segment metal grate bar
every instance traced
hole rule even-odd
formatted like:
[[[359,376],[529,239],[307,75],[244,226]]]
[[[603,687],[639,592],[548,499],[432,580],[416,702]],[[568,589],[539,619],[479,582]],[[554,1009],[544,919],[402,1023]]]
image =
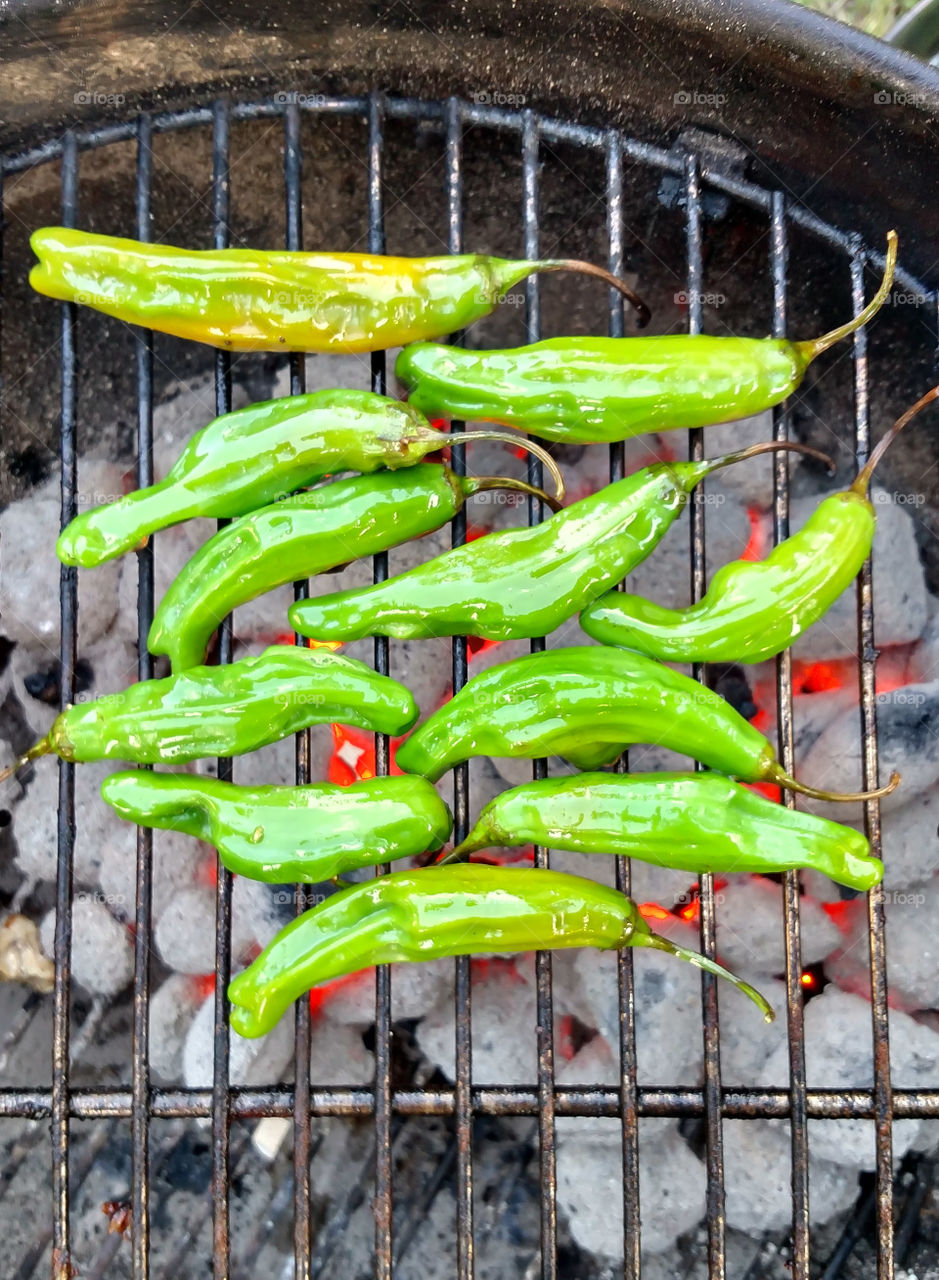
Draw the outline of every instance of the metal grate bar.
[[[301,999],[295,1005],[295,1024],[293,1141],[294,1271],[295,1280],[309,1280],[312,1234],[310,1162],[311,1158],[310,1071],[311,1013],[309,1001]],[[302,249],[302,153],[300,135],[301,116],[296,102],[286,107],[284,119],[284,174],[286,227],[285,248],[294,251]],[[307,729],[296,735],[295,781],[299,787],[311,782],[311,732]],[[305,364],[303,354],[291,354],[289,358],[290,395],[301,395],[305,390]],[[298,884],[296,890],[295,915],[302,915],[306,907],[304,885]],[[309,582],[299,581],[294,584],[295,600],[305,599],[309,594]],[[297,634],[295,643],[305,645],[304,639]]]
[[[454,961],[456,1185],[457,1217],[457,1265],[459,1280],[472,1280],[474,1263],[472,1151],[472,1043],[471,962],[469,956],[460,956]],[[461,254],[463,243],[462,109],[458,99],[450,98],[446,106],[445,160],[447,180],[448,251]],[[466,836],[469,825],[469,765],[463,762],[454,769],[454,840],[458,842]],[[466,637],[454,637],[451,644],[452,679],[454,695],[466,684],[468,677],[468,651]],[[462,506],[451,523],[451,546],[462,546],[466,540],[466,513]],[[451,451],[450,465],[459,476],[467,472],[466,449]],[[451,422],[450,430],[457,433],[465,430],[464,422]],[[462,342],[462,333],[452,335],[453,341]]]
[[[894,1280],[892,1149],[893,1108],[890,1069],[887,995],[885,918],[883,886],[878,884],[868,895],[873,1045],[875,1129],[876,1137],[878,1280]],[[859,695],[862,738],[863,785],[866,789],[878,786],[877,731],[875,697],[875,673],[877,652],[874,644],[872,558],[867,559],[858,580]],[[855,378],[855,448],[858,465],[864,465],[870,450],[870,438],[867,333],[865,327],[854,334]],[[852,304],[860,309],[864,304],[864,268],[867,257],[858,240],[851,258]],[[881,856],[881,817],[878,799],[865,803],[865,827],[873,855]]]
[[[702,997],[704,1020],[704,1045],[708,1244],[710,1280],[723,1280],[725,1273],[725,1224],[719,1031],[717,982],[712,974],[702,973]],[[694,156],[688,156],[685,167],[686,232],[687,245],[689,334],[699,334],[702,328],[701,296],[703,283],[701,189],[698,161]],[[703,501],[703,486],[699,485],[690,502],[691,602],[701,600],[706,588],[705,543],[705,507]],[[713,874],[701,874],[699,884],[701,950],[707,957],[714,958],[716,951],[716,915]],[[699,428],[688,432],[689,458],[703,458],[703,431]],[[692,671],[696,679],[704,680],[703,665],[695,664]]]
[[[376,1164],[375,1173],[375,1280],[390,1280],[392,1272],[392,1229],[393,1225],[391,1067],[391,971],[389,966],[378,966],[376,970],[375,1115]],[[386,252],[382,190],[382,164],[384,117],[384,100],[379,94],[370,94],[368,102],[368,252],[382,254]],[[379,394],[386,394],[385,353],[380,351],[371,355],[371,390]],[[382,776],[390,773],[390,743],[387,735],[375,734],[376,774]],[[374,640],[374,659],[376,671],[389,675],[389,639],[379,636]],[[388,578],[388,555],[384,552],[373,557],[373,580],[377,583]],[[376,867],[376,875],[388,873],[389,864]]]
[[[228,1021],[227,989],[231,973],[232,877],[219,860],[217,871],[216,909],[216,953],[212,1111],[213,1223],[213,1259],[215,1280],[227,1280],[230,1272],[230,1136],[231,1104],[229,1078],[230,1036]],[[229,238],[230,178],[230,149],[228,104],[220,99],[213,108],[212,163],[212,215],[214,248],[226,248]],[[231,410],[231,359],[229,353],[219,351],[215,363],[216,411],[220,416]],[[230,616],[223,621],[219,631],[219,664],[229,663],[232,656],[232,622]],[[218,759],[218,777],[231,782],[233,774],[231,759]]]
[[[69,1184],[69,1026],[73,856],[75,828],[74,766],[60,759],[57,826],[58,858],[56,886],[55,967],[53,1002],[51,1116],[53,1217],[53,1280],[70,1275]],[[77,460],[76,435],[76,400],[77,372],[75,338],[76,304],[62,303],[61,340],[61,524],[63,528],[76,514]],[[60,674],[61,704],[63,708],[73,701],[74,672],[77,650],[77,569],[63,565],[60,570]],[[63,141],[61,176],[63,225],[76,226],[78,190],[78,156],[73,136],[67,133]]]
[[[556,1148],[552,969],[550,951],[536,952],[536,985],[540,1160],[541,1230],[541,1267],[543,1280],[550,1280],[557,1275]],[[539,158],[540,142],[537,119],[533,112],[526,111],[523,118],[522,153],[524,254],[531,260],[539,256]],[[526,342],[534,342],[540,338],[540,288],[537,276],[529,276],[526,287]],[[528,478],[531,485],[543,485],[543,468],[540,460],[528,455]],[[544,517],[543,503],[531,494],[528,500],[529,525],[538,524]],[[546,869],[549,865],[548,850],[537,846],[533,849],[535,866]],[[532,773],[535,780],[547,777],[547,761],[533,760]],[[546,649],[545,637],[531,640],[531,649],[534,654]]]
[[[784,918],[787,996],[787,1022],[790,1067],[793,1218],[793,1273],[795,1280],[808,1280],[810,1263],[808,1139],[805,1092],[806,1088],[798,873],[789,871],[784,878]],[[788,245],[785,221],[785,202],[781,193],[774,193],[770,229],[770,270],[773,286],[773,336],[783,338],[786,333]],[[792,679],[792,657],[789,648],[776,658],[776,685],[779,759],[788,773],[794,770]],[[773,519],[774,545],[789,537],[789,462],[787,453],[779,452],[774,457]],[[789,415],[784,405],[773,410],[774,439],[785,442],[789,437]],[[789,809],[795,809],[795,793],[783,791],[782,803]]]
[[[640,1229],[638,1119],[636,1106],[637,1066],[633,950],[627,947],[618,950],[620,1090],[623,1138],[624,1263],[624,1280],[638,1280],[641,1268],[641,1233]],[[608,269],[617,277],[622,277],[624,264],[623,225],[623,155],[619,135],[612,130],[607,140],[607,203]],[[616,338],[624,336],[624,304],[620,293],[610,289],[609,335]],[[625,442],[610,444],[610,479],[613,484],[625,476]],[[629,897],[631,891],[630,861],[617,856],[615,874],[616,887]],[[628,773],[628,752],[623,752],[615,766],[616,772]]]
[[[132,1079],[133,1093],[132,1132],[132,1250],[134,1280],[146,1280],[149,1274],[149,1169],[150,1139],[149,1120],[150,1098],[149,1046],[150,956],[152,905],[152,829],[138,826],[136,836],[136,886],[133,1051]],[[153,484],[153,334],[146,329],[135,332],[137,367],[137,485],[140,489]],[[138,679],[151,679],[154,665],[146,643],[154,609],[154,574],[153,543],[151,538],[137,553],[138,583]],[[136,236],[144,242],[151,239],[152,133],[148,116],[142,114],[137,123]]]
[[[791,1113],[790,1089],[723,1087],[721,1095],[721,1113],[731,1119],[787,1119]],[[841,1089],[806,1089],[807,1116],[819,1119],[872,1119],[875,1115],[875,1096],[871,1088]],[[638,1086],[636,1107],[640,1116],[686,1118],[704,1115],[705,1095],[701,1088]],[[280,1084],[268,1087],[233,1086],[230,1091],[231,1115],[237,1118],[292,1117],[293,1087]],[[473,1112],[485,1116],[536,1116],[540,1105],[538,1090],[521,1086],[475,1086],[471,1098]],[[555,1108],[558,1115],[620,1118],[619,1087],[575,1087],[560,1085],[555,1088]],[[132,1091],[128,1088],[72,1088],[69,1097],[69,1116],[75,1119],[126,1118],[132,1115]],[[374,1113],[373,1089],[322,1086],[311,1090],[311,1113],[316,1116],[367,1117]],[[151,1093],[151,1117],[162,1119],[211,1117],[212,1090],[154,1087]],[[397,1115],[448,1116],[456,1111],[454,1088],[415,1088],[393,1090],[392,1109]],[[0,1118],[48,1119],[52,1113],[52,1090],[47,1088],[31,1090],[7,1089],[0,1092]],[[939,1120],[939,1089],[920,1090],[893,1088],[893,1118]]]

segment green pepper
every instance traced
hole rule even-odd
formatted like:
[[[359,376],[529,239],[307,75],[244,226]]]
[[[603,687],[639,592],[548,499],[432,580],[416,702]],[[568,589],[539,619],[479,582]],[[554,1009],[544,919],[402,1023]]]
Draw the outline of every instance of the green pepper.
[[[888,445],[906,424],[939,395],[938,386],[927,393],[899,419],[881,441],[849,490],[825,497],[800,531],[776,545],[764,562],[734,561],[719,568],[702,599],[687,609],[669,609],[630,593],[611,592],[590,604],[579,619],[585,632],[599,642],[633,649],[668,662],[760,662],[787,649],[800,634],[822,617],[857,575],[871,552],[876,524],[875,510],[868,493],[872,473]]]
[[[587,946],[605,949],[640,946],[662,950],[732,982],[759,1006],[769,1022],[774,1013],[762,995],[710,959],[678,946],[652,932],[634,903],[616,890],[587,879],[547,870],[456,864],[388,875],[348,888],[295,919],[282,930],[249,967],[230,982],[231,1025],[242,1037],[257,1037],[271,1030],[293,1001],[318,984],[374,965],[480,953],[511,953]]]
[[[502,477],[462,477],[442,465],[426,463],[402,473],[388,472],[342,479],[273,504],[224,526],[195,553],[173,581],[155,614],[147,643],[153,654],[168,654],[175,672],[203,662],[209,640],[220,621],[235,608],[284,583],[304,579],[428,533],[450,521],[470,495],[497,487],[533,493],[551,504],[549,497],[526,483]]]
[[[125,322],[232,350],[358,353],[399,346],[412,340],[447,335],[490,313],[509,289],[531,273],[569,270],[597,276],[630,300],[645,324],[649,310],[625,283],[595,265],[572,260],[510,260],[475,254],[414,258],[347,253],[330,254],[275,250],[232,249],[196,251],[58,227],[37,229],[29,241],[40,263],[30,272],[30,283],[37,292],[57,299],[83,303]]]
[[[641,433],[699,427],[753,415],[779,403],[799,386],[809,364],[821,353],[868,321],[884,303],[892,285],[897,242],[894,232],[889,233],[884,279],[875,297],[854,320],[817,339],[803,342],[723,336],[671,334],[638,338],[556,337],[517,349],[476,351],[427,342],[406,347],[398,357],[394,371],[409,394],[409,402],[432,417],[499,421],[547,439],[571,443],[618,441]]]
[[[419,714],[412,695],[404,686],[356,660],[327,651],[314,651],[290,645],[273,645],[259,655],[221,666],[202,666],[162,679],[138,682],[126,690],[66,708],[55,720],[48,734],[0,775],[1,780],[32,759],[53,753],[72,763],[115,758],[135,763],[179,763],[202,758],[241,755],[318,723],[335,722],[397,736],[413,726]]]
[[[346,471],[365,472],[412,467],[429,454],[477,438],[494,438],[516,445],[520,440],[500,433],[449,436],[435,429],[416,411],[396,401],[362,390],[331,389],[259,403],[219,417],[192,437],[164,480],[76,516],[60,535],[56,549],[62,562],[91,568],[142,545],[151,533],[194,517],[233,517],[246,514],[330,475]],[[534,445],[538,457],[545,463],[548,456]]]
[[[295,603],[288,612],[293,628],[318,640],[352,641],[373,634],[408,639],[467,634],[497,640],[542,636],[549,633],[626,574],[652,551],[678,516],[695,485],[717,469],[781,446],[806,452],[805,446],[770,443],[711,460],[665,463],[650,466],[573,504],[534,527],[495,532],[453,549],[405,573],[369,587],[342,591]]]
[[[127,770],[109,776],[101,786],[101,795],[121,817],[144,826],[180,831],[215,846],[223,864],[232,872],[270,883],[321,883],[356,869],[439,849],[451,835],[451,812],[430,783],[413,777],[375,777],[346,786],[324,783],[302,786],[241,786],[214,778]]]
[[[582,853],[626,856],[698,875],[705,872],[770,874],[798,868],[812,868],[841,883],[864,892],[882,880],[884,864],[870,854],[869,842],[859,831],[810,814],[787,809],[716,773],[659,773],[647,774],[590,773],[532,781],[500,794],[482,810],[472,830],[445,860],[456,859],[485,848],[535,845]]]
[[[539,759],[558,753],[580,770],[593,770],[613,762],[629,744],[655,743],[744,781],[770,783],[826,800],[859,798],[818,791],[795,780],[782,768],[769,741],[718,694],[677,671],[634,653],[600,647],[581,646],[546,650],[494,666],[476,676],[436,711],[396,749],[398,767],[436,781],[449,769],[479,755]]]

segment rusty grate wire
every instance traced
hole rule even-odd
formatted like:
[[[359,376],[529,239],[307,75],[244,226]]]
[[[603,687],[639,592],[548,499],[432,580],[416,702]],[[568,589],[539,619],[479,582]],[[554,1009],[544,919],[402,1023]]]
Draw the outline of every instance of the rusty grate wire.
[[[469,958],[455,960],[456,1076],[453,1088],[394,1088],[391,1077],[391,974],[380,968],[376,984],[375,1087],[310,1087],[310,1010],[302,1000],[296,1008],[295,1085],[235,1089],[228,1084],[229,1045],[225,993],[231,965],[231,876],[220,867],[217,886],[214,1081],[212,1089],[153,1088],[148,1071],[149,955],[151,915],[151,833],[138,830],[132,1087],[74,1088],[69,1078],[69,957],[75,808],[73,765],[59,763],[57,918],[52,1087],[0,1089],[0,1116],[51,1121],[53,1261],[56,1277],[67,1276],[70,1253],[70,1120],[132,1119],[133,1276],[149,1276],[150,1123],[155,1119],[208,1117],[212,1126],[214,1275],[230,1275],[232,1121],[269,1116],[293,1118],[295,1276],[305,1280],[318,1273],[312,1242],[310,1171],[312,1116],[372,1118],[376,1145],[374,1181],[375,1276],[387,1280],[392,1276],[393,1121],[406,1116],[453,1116],[456,1136],[457,1255],[460,1280],[474,1275],[472,1122],[476,1115],[537,1117],[541,1179],[541,1274],[547,1280],[558,1275],[554,1122],[557,1116],[617,1116],[623,1132],[624,1274],[630,1280],[640,1275],[638,1117],[703,1117],[706,1126],[708,1266],[715,1280],[726,1276],[722,1132],[723,1118],[789,1118],[792,1144],[793,1276],[809,1280],[808,1118],[873,1118],[876,1131],[876,1179],[864,1211],[876,1223],[879,1280],[894,1276],[891,1127],[894,1117],[939,1118],[939,1090],[892,1090],[889,1069],[883,898],[879,889],[869,894],[874,1089],[807,1089],[800,984],[798,883],[794,872],[786,875],[784,896],[790,1079],[789,1089],[726,1088],[721,1085],[719,1024],[714,978],[702,973],[705,1072],[703,1088],[639,1087],[636,1076],[632,956],[620,953],[620,1079],[617,1087],[564,1087],[554,1083],[550,955],[537,957],[538,1066],[536,1087],[477,1087],[472,1080]],[[563,143],[597,152],[605,160],[608,268],[619,275],[623,266],[623,160],[674,176],[683,186],[690,332],[701,331],[702,191],[711,188],[741,201],[767,218],[774,336],[786,333],[787,233],[796,226],[824,243],[850,276],[855,311],[864,303],[864,267],[883,265],[856,237],[820,221],[802,207],[787,206],[783,193],[713,170],[694,155],[682,156],[607,130],[454,99],[436,103],[372,95],[352,98],[278,95],[272,100],[149,114],[98,129],[78,130],[16,156],[0,157],[0,177],[53,161],[61,165],[61,222],[77,226],[80,153],[119,141],[136,140],[136,236],[149,239],[153,134],[197,127],[212,130],[212,234],[217,248],[228,243],[230,121],[283,118],[286,248],[301,248],[302,114],[363,117],[367,125],[369,252],[386,251],[381,188],[385,119],[431,123],[444,134],[448,249],[463,252],[462,130],[469,125],[518,136],[522,155],[524,256],[538,257],[540,144]],[[61,314],[61,517],[66,524],[76,511],[76,393],[75,304],[63,303]],[[865,788],[878,784],[872,586],[869,563],[858,586],[860,708]],[[137,482],[152,482],[153,344],[151,334],[137,332]],[[61,568],[61,699],[71,701],[77,649],[77,580],[75,568]],[[861,464],[869,451],[867,338],[863,329],[855,335],[855,454]],[[152,675],[146,641],[154,606],[152,549],[138,553],[139,677]],[[777,659],[779,754],[785,769],[793,765],[791,661],[786,652]],[[706,589],[705,505],[691,503],[690,556],[693,597]],[[788,459],[777,453],[774,464],[774,538],[788,536]],[[701,950],[714,955],[716,927],[713,877],[703,876],[700,888]],[[461,765],[454,776],[455,835],[461,840],[469,825],[468,766]],[[216,409],[224,414],[231,406],[231,357],[219,352],[215,364]],[[540,337],[539,281],[526,282],[526,341]],[[453,690],[467,681],[467,641],[452,641]],[[874,854],[880,852],[880,810],[875,800],[866,805],[866,826]],[[620,337],[625,329],[621,297],[610,291],[609,333]],[[309,737],[297,739],[296,779],[310,780]],[[371,359],[371,389],[386,390],[385,355],[377,352]],[[304,390],[303,357],[290,359],[290,393]],[[624,445],[610,446],[610,478],[624,475]],[[389,739],[377,737],[377,773],[389,771]],[[375,640],[375,667],[388,673],[389,643]],[[788,437],[787,410],[774,410],[775,438]],[[231,621],[222,629],[220,661],[231,660]],[[900,268],[897,281],[925,296],[927,289]],[[453,545],[467,537],[463,511],[453,521]],[[617,885],[629,892],[629,864],[617,860]],[[375,557],[374,580],[387,576],[387,556]],[[541,484],[541,464],[529,456],[529,480]],[[702,432],[691,431],[690,452],[701,457]],[[529,498],[529,523],[542,519],[540,502]],[[219,761],[219,777],[231,777],[231,761]],[[459,449],[450,464],[458,471],[466,466]],[[534,777],[544,776],[545,761],[535,761]]]

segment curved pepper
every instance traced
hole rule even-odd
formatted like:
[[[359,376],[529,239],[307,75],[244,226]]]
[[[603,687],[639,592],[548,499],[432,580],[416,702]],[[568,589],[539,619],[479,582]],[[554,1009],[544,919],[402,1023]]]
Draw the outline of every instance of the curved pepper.
[[[396,761],[400,768],[436,780],[459,763],[477,756],[541,758],[558,753],[583,771],[612,763],[629,744],[655,743],[748,782],[768,782],[830,801],[836,793],[818,792],[785,773],[770,742],[720,695],[679,672],[637,654],[603,647],[584,646],[547,650],[492,667],[469,680],[458,693],[435,712],[398,747]]]
[[[635,904],[616,890],[587,879],[546,870],[456,864],[388,875],[345,889],[288,924],[248,968],[230,982],[231,1027],[244,1037],[257,1037],[271,1030],[293,1001],[318,984],[373,965],[469,954],[504,953],[589,946],[604,949],[641,946],[662,950],[730,981],[758,1004],[769,1022],[774,1012],[758,992],[714,962],[652,933]]]
[[[641,324],[648,320],[648,309],[626,284],[597,266],[572,260],[510,260],[475,254],[414,258],[362,254],[243,249],[191,250],[57,227],[37,229],[29,242],[40,263],[30,272],[30,284],[38,292],[57,299],[83,303],[125,322],[228,349],[311,352],[363,352],[398,346],[416,339],[447,335],[492,312],[506,291],[531,273],[566,270],[596,275],[628,298],[639,312]]]
[[[559,337],[516,349],[475,351],[430,343],[410,345],[398,355],[395,374],[409,394],[409,402],[432,417],[498,421],[550,440],[585,443],[622,440],[641,433],[699,427],[753,415],[777,404],[798,387],[809,364],[821,353],[868,321],[885,301],[892,284],[897,242],[894,232],[889,233],[884,279],[874,299],[855,319],[818,339],[806,341],[670,334],[640,338]]]
[[[151,625],[147,646],[153,654],[168,654],[175,672],[202,663],[213,631],[233,609],[285,583],[307,578],[426,534],[450,521],[470,495],[496,486],[547,496],[523,482],[499,477],[460,477],[446,467],[430,463],[416,466],[403,473],[388,472],[342,479],[288,498],[227,524],[205,543],[182,568],[163,598]]]
[[[374,634],[407,639],[466,634],[496,640],[545,636],[648,556],[680,513],[696,483],[719,468],[777,447],[770,443],[711,460],[665,463],[648,467],[572,504],[535,527],[495,532],[449,551],[409,571],[372,586],[342,591],[295,603],[288,614],[297,632],[321,640],[351,641]]]
[[[883,863],[871,855],[867,839],[856,830],[807,813],[787,809],[716,773],[664,773],[618,775],[591,773],[532,781],[500,794],[483,809],[471,831],[447,858],[458,858],[488,847],[508,847],[532,844],[559,850],[626,856],[695,874],[772,873],[809,867],[857,890],[868,890],[883,879]]]
[[[234,517],[249,513],[327,476],[350,470],[364,474],[414,466],[430,453],[480,439],[496,439],[534,451],[554,476],[563,496],[558,467],[543,450],[503,433],[472,432],[451,437],[433,428],[420,414],[397,401],[362,390],[332,389],[258,403],[216,419],[192,437],[164,480],[76,516],[59,536],[56,550],[62,562],[91,568],[142,545],[153,532],[195,517]]]
[[[734,561],[718,569],[701,601],[684,610],[669,609],[629,593],[610,593],[593,602],[580,617],[586,634],[605,644],[620,645],[669,662],[760,662],[785,650],[803,632],[821,618],[855,578],[871,552],[876,525],[875,511],[868,494],[871,475],[887,446],[901,429],[939,394],[939,386],[926,394],[893,425],[849,490],[824,498],[799,532],[776,545],[764,562]]]
[[[259,655],[221,666],[200,666],[178,675],[135,683],[124,691],[69,707],[58,716],[48,734],[0,776],[0,781],[28,761],[51,752],[73,763],[116,758],[136,763],[179,763],[207,757],[228,757],[252,751],[316,723],[337,722],[395,736],[408,730],[420,714],[411,693],[402,685],[358,661],[330,652],[275,644]]]
[[[232,872],[270,883],[320,883],[356,869],[439,849],[451,835],[453,817],[433,786],[422,779],[403,777],[374,777],[349,786],[321,783],[305,786],[241,786],[214,778],[126,770],[113,774],[102,783],[101,795],[122,817],[139,825],[181,831],[216,847],[221,862]]]

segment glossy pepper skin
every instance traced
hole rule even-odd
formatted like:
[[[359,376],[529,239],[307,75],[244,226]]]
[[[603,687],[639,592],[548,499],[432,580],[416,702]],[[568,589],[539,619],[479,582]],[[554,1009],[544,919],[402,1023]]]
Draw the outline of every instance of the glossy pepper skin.
[[[396,377],[409,393],[409,402],[432,417],[505,422],[536,436],[569,443],[616,442],[641,433],[705,426],[752,415],[777,404],[799,386],[809,362],[869,319],[880,308],[891,288],[896,252],[896,236],[890,232],[884,280],[874,299],[855,320],[814,341],[669,334],[649,337],[559,337],[511,350],[476,351],[423,342],[405,348],[396,360]]]
[[[586,879],[546,870],[456,864],[382,876],[342,891],[288,924],[245,971],[230,982],[231,1026],[243,1037],[258,1037],[273,1028],[292,1002],[316,985],[373,965],[479,953],[516,953],[548,948],[645,946],[669,952],[732,981],[772,1019],[772,1010],[758,993],[718,965],[653,933],[632,901],[611,888]]]
[[[580,618],[583,629],[595,640],[632,649],[665,661],[758,662],[778,654],[791,645],[800,634],[821,618],[858,574],[872,550],[877,517],[868,492],[873,472],[894,438],[927,406],[939,397],[939,387],[932,388],[899,418],[881,440],[849,489],[824,498],[800,531],[778,544],[763,562],[735,561],[719,569],[702,599],[686,610],[671,610],[629,593],[609,593],[589,605]]]
[[[369,556],[439,528],[453,518],[469,495],[492,486],[488,478],[461,477],[442,465],[426,463],[401,472],[380,472],[372,476],[347,478],[288,498],[227,524],[208,540],[181,569],[156,610],[147,645],[153,654],[169,654],[174,673],[202,663],[212,634],[227,613],[279,585],[319,574],[351,561]],[[499,480],[504,487],[528,488],[520,482]]]
[[[350,470],[362,473],[413,466],[446,443],[446,436],[432,428],[417,411],[388,398],[364,391],[332,389],[255,404],[219,417],[193,436],[164,480],[128,494],[115,502],[83,512],[69,523],[58,539],[57,552],[63,563],[91,567],[139,547],[155,531],[194,517],[234,517],[256,510],[328,475]]]
[[[527,655],[493,667],[472,678],[454,697],[442,705],[399,746],[395,757],[400,768],[436,780],[459,763],[477,756],[539,758],[559,754],[580,769],[594,769],[613,762],[629,744],[654,742],[746,781],[777,780],[783,775],[770,742],[719,695],[679,672],[636,654],[595,646],[576,646]]]
[[[346,787],[323,782],[306,786],[241,786],[214,778],[143,771],[122,771],[109,776],[101,786],[101,794],[120,816],[139,825],[180,831],[215,846],[223,864],[232,872],[270,883],[320,883],[356,869],[439,849],[451,835],[452,819],[449,809],[431,785],[423,780],[399,776],[371,778]]]
[[[39,261],[29,275],[35,291],[57,299],[81,302],[125,322],[230,350],[358,353],[377,350],[454,332],[492,311],[508,289],[533,272],[571,269],[601,276],[637,304],[629,288],[598,268],[565,260],[511,260],[472,254],[417,258],[249,249],[191,250],[57,227],[38,229],[29,241]]]
[[[57,718],[48,734],[13,766],[51,752],[76,763],[112,758],[137,763],[179,763],[203,758],[244,754],[317,723],[336,722],[393,735],[404,733],[417,719],[418,709],[407,688],[358,661],[331,652],[276,645],[257,655],[223,666],[200,666],[176,676],[136,683],[123,692],[66,708]]]
[[[698,874],[705,872],[770,874],[798,868],[811,868],[857,890],[866,891],[882,880],[883,864],[870,854],[869,843],[859,831],[804,812],[784,808],[717,773],[674,773],[628,774],[585,773],[574,776],[542,779],[518,786],[499,795],[484,808],[472,830],[451,856],[458,857],[489,847],[507,847],[530,844],[582,853],[620,855]]]
[[[871,551],[875,526],[874,508],[865,498],[849,491],[825,498],[798,533],[778,544],[763,562],[734,561],[718,569],[701,601],[684,610],[673,610],[629,593],[608,593],[588,606],[579,620],[586,634],[605,644],[622,646],[664,661],[684,663],[693,661],[757,663],[773,656],[790,646],[802,632],[823,616],[857,575]]]
[[[381,583],[366,588],[346,590],[295,603],[289,611],[290,622],[298,633],[320,640],[351,641],[375,634],[405,639],[465,635],[501,640],[547,635],[648,556],[681,512],[691,491],[707,474],[773,445],[709,460],[655,464],[572,504],[537,526],[491,533]]]

